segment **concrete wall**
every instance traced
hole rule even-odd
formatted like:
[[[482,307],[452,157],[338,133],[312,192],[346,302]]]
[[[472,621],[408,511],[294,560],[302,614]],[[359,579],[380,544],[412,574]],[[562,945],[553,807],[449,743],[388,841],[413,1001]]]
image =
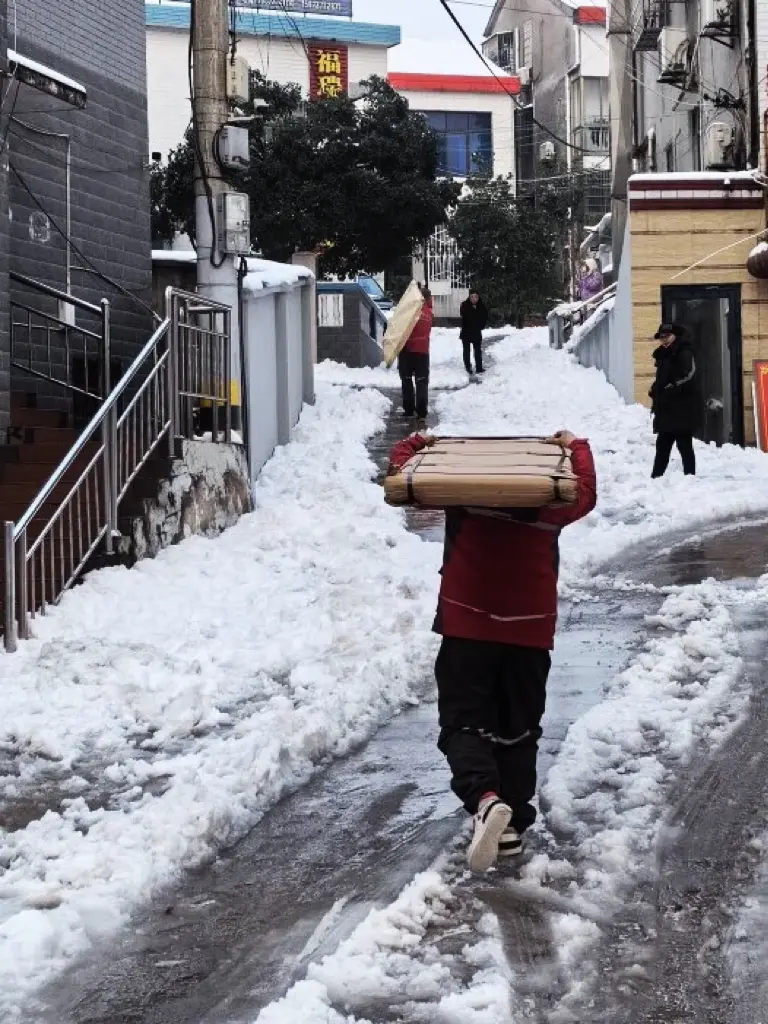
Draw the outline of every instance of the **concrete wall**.
[[[188,34],[177,29],[148,26],[146,32],[147,63],[149,90],[149,133],[150,151],[160,151],[164,159],[182,140],[191,116],[187,67],[188,57]],[[296,83],[307,93],[309,89],[309,61],[299,40],[260,37],[241,35],[238,42],[238,50],[253,70],[259,70],[268,78],[283,84]],[[387,47],[350,44],[349,49],[349,82],[358,82],[375,75],[387,78]]]
[[[101,0],[17,0],[16,11],[19,52],[80,83],[87,89],[87,109],[79,110],[26,86],[21,86],[14,116],[46,131],[70,134],[72,150],[72,240],[96,268],[147,302],[151,300],[151,254],[148,188],[144,0],[105,3]],[[10,158],[46,212],[42,212],[12,172],[8,178],[12,216],[11,247],[14,269],[64,290],[66,283],[66,243],[53,225],[66,226],[65,142],[40,136],[14,122],[8,141]],[[152,323],[141,307],[84,268],[84,261],[74,253],[73,292],[80,297],[95,303],[107,296],[113,307],[113,351],[126,363],[146,339]],[[14,373],[14,385],[52,397],[61,392]]]
[[[564,138],[567,127],[567,72],[574,62],[574,44],[573,11],[563,5],[558,17],[559,4],[546,0],[527,0],[523,3],[503,6],[489,29],[498,34],[511,32],[516,28],[522,29],[526,22],[533,21],[533,99],[534,113],[539,121]],[[532,153],[537,154],[539,144],[549,137],[534,126],[532,139],[524,141],[533,146]],[[566,148],[556,143],[559,157],[566,160]],[[483,49],[489,53],[493,43],[487,43]],[[529,102],[524,94],[520,100]]]
[[[662,285],[739,284],[742,289],[742,317],[744,425],[747,443],[755,441],[752,390],[752,362],[758,358],[768,358],[768,282],[755,280],[746,271],[746,259],[756,240],[748,238],[765,227],[765,216],[760,197],[752,208],[739,208],[737,200],[730,208],[724,196],[719,206],[706,206],[703,200],[687,209],[674,206],[681,200],[645,200],[659,204],[656,208],[638,209],[638,193],[630,180],[630,210],[634,369],[634,390],[636,400],[649,405],[647,393],[655,373],[652,353],[657,343],[652,339],[661,318],[661,289]],[[695,269],[677,276],[695,262],[728,246],[733,246]]]
[[[380,328],[380,317],[371,301],[360,288],[349,286],[339,293],[343,296],[343,325],[336,327],[323,326],[321,319],[317,331],[317,361],[331,360],[342,363],[350,367],[377,366],[382,363],[382,339],[371,335],[371,316],[375,316],[377,332]]]
[[[626,402],[634,401],[634,376],[632,322],[632,294],[630,260],[632,255],[627,255],[622,264],[615,298],[598,309],[586,323],[575,330],[572,338],[567,347],[575,356],[581,365],[600,369]],[[625,239],[625,254],[631,254],[631,239]]]
[[[312,402],[314,393],[312,352],[314,336],[315,303],[309,300],[314,292],[314,280],[305,280],[300,284],[255,292],[246,292],[244,317],[245,335],[245,354],[244,379],[251,482],[255,482],[261,469],[278,446],[289,442],[293,428],[299,420],[305,402]]]
[[[707,126],[715,121],[735,125],[739,123],[732,113],[715,109],[713,105],[693,93],[681,95],[679,87],[658,82],[661,66],[659,52],[637,53],[637,77],[642,84],[638,85],[638,109],[637,140],[640,144],[650,131],[656,132],[656,168],[647,163],[644,170],[661,172],[706,169],[702,150]],[[702,37],[697,42],[697,64],[703,92],[713,94],[718,87],[727,88],[736,98],[748,88],[743,58],[744,44],[739,40],[732,49],[714,40]],[[669,15],[672,26],[686,29],[688,40],[695,42],[701,27],[701,2],[669,5]],[[698,110],[701,128],[700,136],[693,131],[692,114]],[[668,146],[674,166],[668,167]],[[765,74],[767,68],[761,67],[759,78]],[[758,0],[758,10],[766,5]]]

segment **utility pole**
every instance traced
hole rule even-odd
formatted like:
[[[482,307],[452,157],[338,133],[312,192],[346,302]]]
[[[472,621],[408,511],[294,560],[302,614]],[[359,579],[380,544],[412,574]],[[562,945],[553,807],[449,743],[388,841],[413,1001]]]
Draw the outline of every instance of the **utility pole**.
[[[217,197],[231,191],[214,156],[217,134],[229,117],[227,90],[227,61],[229,46],[228,0],[191,0],[193,45],[193,114],[196,137],[195,186],[196,214],[197,272],[198,290],[201,295],[231,307],[232,355],[230,375],[230,393],[232,404],[232,426],[239,431],[242,427],[241,400],[241,333],[239,315],[237,256],[219,252],[216,244],[215,217]]]
[[[634,97],[632,75],[633,71],[632,0],[618,0],[608,11],[609,26],[608,30],[610,61],[610,110],[615,128],[611,133],[611,207],[612,243],[614,274],[618,276],[628,215],[628,180],[632,170]]]

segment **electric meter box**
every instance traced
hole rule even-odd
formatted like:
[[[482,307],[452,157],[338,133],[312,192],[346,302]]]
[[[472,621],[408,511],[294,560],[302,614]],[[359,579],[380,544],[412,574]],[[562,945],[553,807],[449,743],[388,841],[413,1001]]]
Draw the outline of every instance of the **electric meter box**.
[[[223,166],[234,169],[240,169],[247,168],[250,163],[250,148],[249,133],[247,128],[226,125],[220,131],[218,135],[217,152],[219,161]]]
[[[227,97],[230,102],[237,104],[247,103],[250,99],[250,70],[247,60],[239,55],[227,59]]]
[[[238,255],[247,254],[250,250],[250,207],[248,194],[227,192],[216,196],[216,231],[217,249],[222,253]]]

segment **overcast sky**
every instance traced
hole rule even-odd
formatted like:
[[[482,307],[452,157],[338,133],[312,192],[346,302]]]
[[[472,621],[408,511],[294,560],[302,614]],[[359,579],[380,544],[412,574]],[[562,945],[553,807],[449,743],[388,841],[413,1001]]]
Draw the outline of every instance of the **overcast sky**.
[[[353,13],[356,20],[397,24],[401,26],[404,38],[437,39],[453,40],[460,35],[438,0],[353,0]],[[457,16],[476,42],[480,42],[492,8],[492,0],[475,0],[476,4],[452,2],[452,7]]]

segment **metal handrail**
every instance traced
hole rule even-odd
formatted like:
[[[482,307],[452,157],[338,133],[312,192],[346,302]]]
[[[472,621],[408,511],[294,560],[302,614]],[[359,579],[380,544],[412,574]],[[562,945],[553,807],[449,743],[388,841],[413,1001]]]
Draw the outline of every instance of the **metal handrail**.
[[[80,309],[100,315],[101,307],[93,304],[60,290],[13,271],[9,271],[10,279],[31,289],[59,300]]]
[[[107,399],[103,404],[60,464],[35,498],[27,511],[14,527],[13,537],[15,541],[27,527],[90,441],[103,424],[137,375],[145,360],[168,331],[170,320],[166,318],[151,337]]]
[[[194,411],[206,403],[213,411],[212,438],[218,440],[218,411],[225,411],[224,440],[231,441],[231,397],[229,384],[231,308],[170,287],[166,292],[166,316],[114,389],[105,392],[105,401],[17,523],[4,523],[4,641],[7,652],[16,650],[17,636],[29,638],[29,618],[55,601],[75,582],[103,540],[106,554],[112,554],[118,531],[118,509],[133,480],[165,439],[172,457],[177,436],[194,437]],[[53,495],[84,454],[86,464],[60,501]],[[100,313],[106,306],[104,352],[108,358],[110,346],[108,304],[104,299]],[[43,524],[37,537],[28,534],[37,517]],[[97,437],[101,440],[93,455],[88,450]],[[45,506],[57,503],[50,516]]]

